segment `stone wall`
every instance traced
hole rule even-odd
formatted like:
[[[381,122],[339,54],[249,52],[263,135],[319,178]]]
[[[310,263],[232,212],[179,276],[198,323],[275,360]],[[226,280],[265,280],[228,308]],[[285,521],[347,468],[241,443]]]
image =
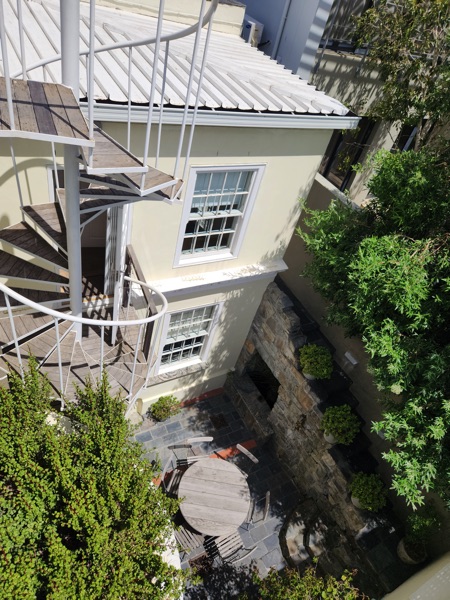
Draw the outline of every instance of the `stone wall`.
[[[263,440],[272,434],[276,450],[283,463],[290,469],[293,478],[299,489],[314,500],[342,529],[353,536],[366,525],[364,515],[351,504],[348,489],[348,479],[352,472],[330,454],[331,445],[324,441],[323,433],[319,428],[322,412],[319,407],[322,401],[299,370],[298,363],[298,349],[311,338],[311,334],[304,334],[300,317],[296,313],[290,299],[274,283],[269,286],[260,306],[237,364],[235,374],[227,384],[228,390],[238,400],[243,418]],[[278,397],[272,411],[246,375],[246,368],[256,350],[280,383]]]

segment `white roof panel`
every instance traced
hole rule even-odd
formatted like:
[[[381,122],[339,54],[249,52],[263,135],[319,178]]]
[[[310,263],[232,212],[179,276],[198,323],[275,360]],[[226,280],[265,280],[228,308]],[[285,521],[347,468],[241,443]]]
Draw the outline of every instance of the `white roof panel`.
[[[212,31],[199,108],[230,110],[302,114],[347,115],[350,109],[319,91],[235,35]],[[32,65],[42,59],[60,53],[59,4],[58,0],[29,0],[23,4],[23,12],[27,65]],[[168,68],[164,96],[161,100],[165,45],[161,45],[155,103],[175,107],[184,106],[194,41],[194,35],[170,42]],[[136,40],[151,37],[156,31],[156,18],[103,7],[96,7],[96,43],[100,46],[127,40]],[[95,100],[122,104],[128,101],[128,48],[98,54],[95,63]],[[149,103],[150,78],[155,60],[153,49],[141,47],[132,50],[132,74],[131,101],[137,104]],[[11,3],[7,2],[5,8],[9,37],[9,52],[12,72],[19,72],[17,29]],[[89,4],[81,2],[81,48],[86,48],[88,37]],[[60,63],[52,63],[45,68],[47,81],[60,81],[61,73]],[[86,94],[86,57],[80,59],[80,75],[81,93]],[[177,23],[164,21],[163,34],[175,32],[186,27]],[[194,106],[199,69],[198,65],[189,105]],[[32,79],[44,79],[44,71],[41,67],[28,74]],[[207,35],[203,30],[201,48]]]

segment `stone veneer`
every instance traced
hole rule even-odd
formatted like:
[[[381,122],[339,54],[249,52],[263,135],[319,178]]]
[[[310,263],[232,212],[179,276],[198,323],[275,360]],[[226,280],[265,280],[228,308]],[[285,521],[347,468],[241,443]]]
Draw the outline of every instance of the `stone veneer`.
[[[302,325],[290,299],[273,282],[266,291],[236,366],[236,373],[227,384],[227,388],[237,401],[244,419],[262,440],[272,435],[276,451],[289,470],[299,489],[304,491],[343,529],[354,535],[364,527],[366,519],[350,502],[347,479],[350,473],[334,460],[329,452],[330,446],[324,439],[320,426],[322,412],[319,408],[320,400],[300,371],[298,365],[298,350],[308,339],[302,331]],[[277,399],[272,411],[245,372],[247,366],[256,350],[280,383]]]

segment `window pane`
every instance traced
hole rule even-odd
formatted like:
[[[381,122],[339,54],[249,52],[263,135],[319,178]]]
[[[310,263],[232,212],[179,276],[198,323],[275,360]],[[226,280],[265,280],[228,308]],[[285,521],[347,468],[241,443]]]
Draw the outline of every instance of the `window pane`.
[[[192,309],[172,314],[170,318],[166,341],[163,347],[161,362],[162,365],[167,365],[200,356],[205,342],[209,334],[215,310],[215,306],[209,306],[196,309]]]
[[[251,184],[254,174],[252,170],[233,170],[207,173],[198,172],[190,210],[192,217],[186,224],[185,235],[182,251],[184,255],[212,252],[231,248],[234,240],[234,234],[237,229],[239,220],[243,217]],[[223,218],[233,211],[233,216],[227,219]],[[227,235],[216,235],[227,231]]]

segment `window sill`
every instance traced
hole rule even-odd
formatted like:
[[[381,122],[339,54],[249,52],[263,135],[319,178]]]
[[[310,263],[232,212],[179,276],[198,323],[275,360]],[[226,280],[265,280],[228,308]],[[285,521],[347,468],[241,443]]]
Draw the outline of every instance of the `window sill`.
[[[235,259],[238,257],[230,252],[226,252],[226,253],[210,255],[204,254],[206,255],[192,257],[188,258],[181,258],[174,264],[174,268],[177,268],[195,265],[205,264],[209,263],[225,261]]]
[[[179,368],[173,368],[164,372],[160,372],[159,374],[155,376],[150,378],[148,382],[148,387],[152,386],[169,381],[204,371],[206,368],[206,363],[199,361],[198,363],[182,367],[181,364]]]

